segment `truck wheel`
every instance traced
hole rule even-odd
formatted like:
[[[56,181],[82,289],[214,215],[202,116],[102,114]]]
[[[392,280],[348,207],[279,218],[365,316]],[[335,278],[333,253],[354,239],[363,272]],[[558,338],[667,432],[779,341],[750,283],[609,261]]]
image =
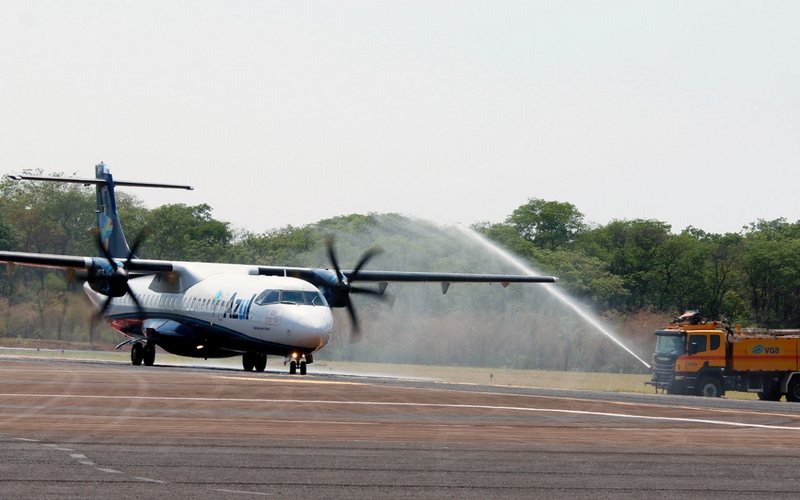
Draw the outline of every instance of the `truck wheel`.
[[[782,395],[779,388],[777,389],[771,389],[766,391],[762,391],[757,393],[759,400],[766,401],[779,401]]]
[[[705,376],[700,379],[696,387],[696,393],[698,396],[709,397],[720,397],[724,395],[724,390],[720,381],[717,377]]]
[[[788,401],[793,402],[800,402],[800,376],[796,376],[792,378],[789,384],[786,396]]]

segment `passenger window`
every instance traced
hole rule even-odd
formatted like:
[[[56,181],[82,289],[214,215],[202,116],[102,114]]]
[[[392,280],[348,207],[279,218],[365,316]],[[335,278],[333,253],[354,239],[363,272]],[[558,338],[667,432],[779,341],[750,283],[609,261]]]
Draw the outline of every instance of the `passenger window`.
[[[720,336],[718,335],[712,335],[710,339],[710,350],[715,350],[719,348],[720,344]]]
[[[704,335],[691,335],[689,340],[689,344],[692,345],[692,344],[696,345],[696,353],[707,352],[707,337]]]

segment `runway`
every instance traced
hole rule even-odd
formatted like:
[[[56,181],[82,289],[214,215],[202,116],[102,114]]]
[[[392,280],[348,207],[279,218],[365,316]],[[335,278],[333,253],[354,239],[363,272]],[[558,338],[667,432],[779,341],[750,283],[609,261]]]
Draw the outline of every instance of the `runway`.
[[[312,374],[306,376],[161,366],[140,367],[111,363],[0,358],[0,497],[15,498],[158,498],[166,495],[199,498],[289,497],[362,498],[388,497],[521,498],[797,498],[800,487],[797,471],[800,436],[800,404],[449,384],[383,378]]]

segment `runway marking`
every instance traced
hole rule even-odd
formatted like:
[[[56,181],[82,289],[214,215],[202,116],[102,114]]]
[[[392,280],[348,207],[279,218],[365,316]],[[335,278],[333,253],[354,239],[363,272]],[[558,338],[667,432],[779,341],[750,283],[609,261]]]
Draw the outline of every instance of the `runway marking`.
[[[134,476],[131,478],[137,480],[144,482],[160,484],[167,484],[167,482],[165,481],[154,479],[142,477],[138,477]]]
[[[87,466],[96,466],[97,464],[89,459],[85,454],[75,453],[70,453],[69,456],[73,459],[77,460],[79,464]],[[99,471],[110,474],[125,474],[125,472],[111,468],[97,466],[96,469]],[[168,484],[164,481],[155,479],[133,476],[132,479],[144,482],[163,484]],[[51,444],[42,444],[43,447],[56,451],[74,451],[68,448],[63,448],[56,444]],[[23,438],[14,438],[19,441],[39,442],[39,440]]]
[[[40,441],[36,439],[22,438],[13,438],[18,441],[31,442],[40,442]]]
[[[461,409],[516,411],[521,412],[563,414],[670,422],[704,424],[735,427],[780,430],[800,431],[800,427],[750,423],[698,418],[657,416],[583,410],[555,409],[499,405],[482,405],[438,403],[387,402],[381,401],[352,401],[285,399],[225,398],[191,397],[131,396],[46,394],[7,393],[0,395],[4,397],[53,398],[115,400],[215,402],[260,403],[295,405],[302,404],[344,406],[376,406],[391,407]]]
[[[272,493],[258,492],[240,490],[222,489],[212,489],[212,491],[222,492],[224,493],[241,494],[261,496],[275,496]]]
[[[563,396],[538,395],[534,394],[521,394],[509,393],[515,397],[535,398],[593,403],[604,402],[604,403],[622,406],[631,406],[655,408],[664,408],[665,405],[657,403],[642,403],[622,401],[595,400],[593,399]],[[669,408],[674,409],[680,409],[696,411],[700,410],[711,412],[741,414],[745,412],[749,415],[762,415],[776,417],[796,418],[800,417],[799,414],[767,412],[748,410],[721,408],[701,408],[683,405],[679,406],[670,405]],[[428,388],[419,388],[419,390],[438,391],[459,392],[452,389]],[[501,394],[496,392],[476,391],[469,394],[496,395]],[[552,388],[537,388],[539,389],[552,390]]]
[[[72,449],[59,446],[61,445],[53,444],[44,444],[43,446],[54,450],[57,451],[70,452],[75,450]]]
[[[603,402],[610,405],[661,408],[665,406],[657,403],[641,403],[622,401],[596,400],[592,399],[566,396],[557,396],[533,394],[503,393],[484,391],[469,391],[468,394],[480,395],[517,397],[573,401],[591,403]],[[354,385],[377,387],[379,386],[368,381],[358,382],[332,381],[318,381],[306,379],[287,379],[274,377],[268,378],[226,376],[220,375],[213,375],[211,377],[234,380],[306,383]],[[411,391],[421,391],[459,393],[464,393],[457,389],[430,387],[419,387],[393,386],[394,389],[401,389]],[[775,417],[797,418],[799,414],[764,412],[745,410],[750,415],[763,415]],[[726,413],[741,414],[744,410],[720,408],[704,408],[700,410],[717,413]],[[554,388],[544,387],[518,386],[503,386],[513,389],[538,389],[551,390]],[[696,411],[701,409],[696,407],[681,405],[683,406],[669,406],[673,409],[682,409]],[[464,384],[447,382],[453,385],[479,386],[482,384]],[[422,379],[403,379],[413,381]],[[575,389],[564,389],[569,392]]]

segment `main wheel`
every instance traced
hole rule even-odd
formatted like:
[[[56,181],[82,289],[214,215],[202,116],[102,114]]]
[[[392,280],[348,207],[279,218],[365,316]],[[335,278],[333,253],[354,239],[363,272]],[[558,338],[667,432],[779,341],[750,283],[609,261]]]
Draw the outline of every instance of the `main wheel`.
[[[267,362],[267,355],[262,353],[257,353],[253,355],[254,361],[254,369],[258,372],[264,372]]]
[[[786,396],[788,401],[793,402],[800,402],[800,376],[796,376],[792,378],[789,384]]]
[[[151,344],[145,344],[142,352],[143,358],[143,362],[145,366],[151,366],[154,364],[155,356],[155,345]]]
[[[131,361],[132,365],[137,366],[141,365],[143,358],[143,348],[142,343],[136,342],[131,345]]]
[[[297,362],[294,360],[293,359],[290,363],[289,368],[289,373],[292,375],[296,374],[297,370]]]
[[[242,361],[244,371],[252,371],[255,365],[255,357],[253,353],[248,352],[243,354]]]
[[[706,376],[701,378],[696,387],[696,393],[698,396],[709,397],[720,397],[724,395],[724,390],[720,380],[716,377],[710,376]]]
[[[302,375],[306,375],[307,369],[307,365],[306,361],[301,361],[300,364],[300,374]]]

